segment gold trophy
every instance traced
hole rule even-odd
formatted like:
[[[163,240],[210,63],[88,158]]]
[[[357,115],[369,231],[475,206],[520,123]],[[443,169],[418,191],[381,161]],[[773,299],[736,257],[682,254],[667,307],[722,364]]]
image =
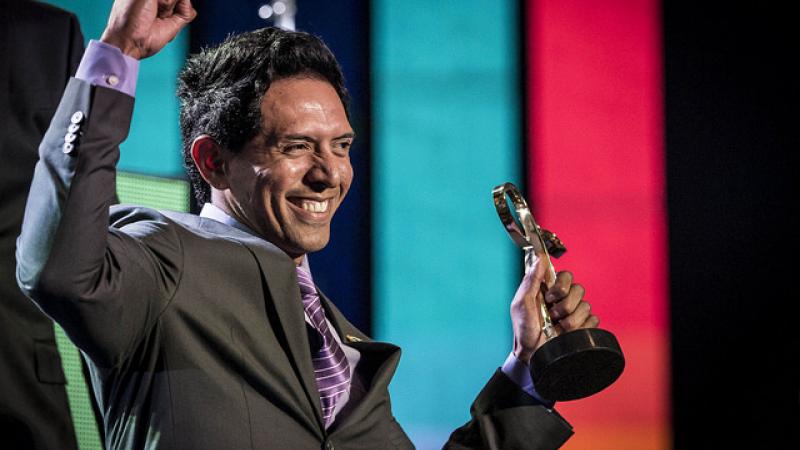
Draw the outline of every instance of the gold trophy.
[[[525,272],[531,271],[536,260],[545,265],[546,272],[541,288],[542,295],[536,299],[542,320],[541,327],[546,341],[532,356],[530,366],[535,389],[545,399],[557,401],[573,400],[588,397],[611,385],[622,373],[625,363],[624,356],[617,340],[612,333],[598,328],[578,329],[561,334],[557,334],[544,299],[544,293],[555,283],[556,275],[550,256],[559,257],[567,250],[556,235],[539,227],[536,223],[526,201],[516,186],[509,182],[493,188],[494,204],[500,218],[512,240],[525,251]],[[511,213],[506,195],[516,211],[516,219]]]

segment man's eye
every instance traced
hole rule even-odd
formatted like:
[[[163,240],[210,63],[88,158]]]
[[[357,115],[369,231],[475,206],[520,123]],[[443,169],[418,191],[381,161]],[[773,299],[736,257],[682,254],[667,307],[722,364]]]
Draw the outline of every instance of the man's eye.
[[[290,144],[287,144],[282,147],[282,152],[292,154],[301,153],[309,150],[310,148],[308,144],[304,143],[294,143]]]
[[[351,141],[342,141],[334,143],[334,148],[337,152],[342,153],[347,153],[351,147],[352,143]]]

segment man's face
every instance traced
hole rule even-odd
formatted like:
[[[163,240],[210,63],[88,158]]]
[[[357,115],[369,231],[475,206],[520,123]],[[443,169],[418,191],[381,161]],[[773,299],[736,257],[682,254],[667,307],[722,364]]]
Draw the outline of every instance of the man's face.
[[[335,90],[328,82],[308,77],[293,77],[272,82],[261,102],[262,132],[244,146],[241,152],[228,157],[226,172],[229,190],[224,191],[224,200],[230,212],[239,220],[297,260],[304,254],[322,249],[328,242],[332,217],[347,193],[354,176],[348,155],[354,136],[343,106]]]

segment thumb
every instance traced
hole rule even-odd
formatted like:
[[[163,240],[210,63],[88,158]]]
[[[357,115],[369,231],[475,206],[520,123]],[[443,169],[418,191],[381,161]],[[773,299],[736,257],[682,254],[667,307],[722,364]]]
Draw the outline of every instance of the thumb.
[[[534,286],[538,288],[541,283],[543,282],[546,275],[546,266],[538,255],[531,251],[525,256],[525,278],[529,280],[530,286]]]
[[[535,255],[531,254],[530,256],[526,256],[525,272],[514,297],[518,302],[525,304],[529,307],[533,307],[533,300],[540,290],[544,277],[544,268],[540,261]]]

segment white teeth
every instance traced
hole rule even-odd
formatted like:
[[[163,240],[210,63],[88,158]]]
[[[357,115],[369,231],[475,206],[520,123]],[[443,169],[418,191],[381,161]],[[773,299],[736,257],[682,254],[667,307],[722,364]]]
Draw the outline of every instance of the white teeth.
[[[302,200],[302,208],[307,211],[311,212],[322,213],[326,212],[328,209],[329,202],[328,200],[321,202],[306,200]]]

